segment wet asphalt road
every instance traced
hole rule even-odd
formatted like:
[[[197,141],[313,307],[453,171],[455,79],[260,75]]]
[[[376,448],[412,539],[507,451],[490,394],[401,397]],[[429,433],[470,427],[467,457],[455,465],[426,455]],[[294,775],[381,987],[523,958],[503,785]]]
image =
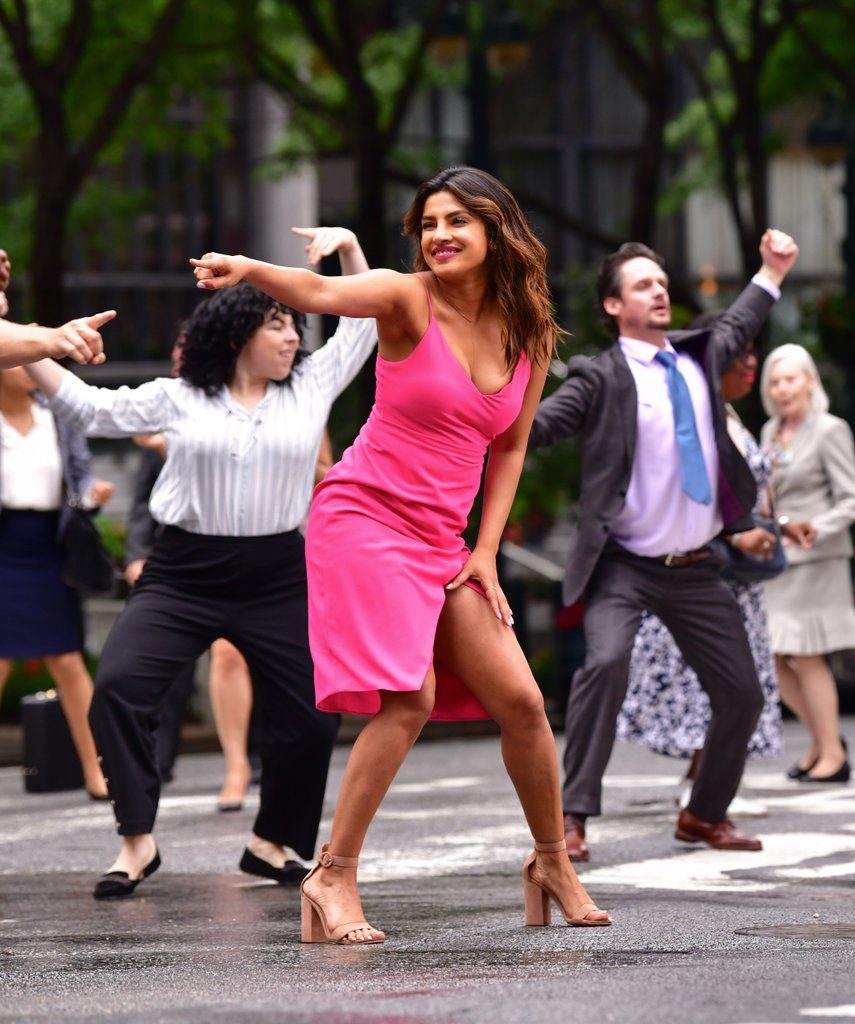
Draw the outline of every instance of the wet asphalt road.
[[[488,737],[418,744],[369,835],[361,870],[367,915],[390,935],[386,944],[358,949],[300,945],[298,892],[251,879],[235,871],[257,797],[238,815],[215,813],[221,761],[214,755],[192,755],[180,761],[176,780],[165,792],[157,833],[164,867],[129,900],[96,904],[89,895],[95,875],[110,862],[116,842],[108,809],[74,794],[24,795],[15,769],[0,770],[0,1022],[180,1022],[398,1024],[539,1021],[749,1024],[855,1020],[855,785],[810,789],[783,781],[781,770],[798,751],[798,733],[788,726],[788,757],[750,766],[745,794],[768,801],[770,817],[751,824],[767,845],[762,854],[729,854],[687,847],[673,841],[674,798],[680,765],[630,746],[619,746],[609,770],[605,815],[590,830],[592,860],[581,877],[616,920],[611,929],[524,928],[519,870],[528,848],[526,828],[501,764],[498,741]],[[328,794],[336,793],[347,749],[338,748]]]

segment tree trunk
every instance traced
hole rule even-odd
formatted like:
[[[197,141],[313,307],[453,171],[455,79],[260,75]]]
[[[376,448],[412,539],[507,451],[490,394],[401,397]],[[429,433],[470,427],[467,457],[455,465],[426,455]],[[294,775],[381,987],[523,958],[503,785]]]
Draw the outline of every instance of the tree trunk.
[[[630,238],[652,245],[660,188],[660,182],[665,149],[664,135],[668,117],[667,86],[662,90],[658,101],[647,105],[641,147],[634,174],[632,210],[630,224]]]
[[[355,146],[357,189],[356,231],[370,268],[382,268],[387,266],[385,173],[386,157],[385,146],[375,133],[364,133]],[[374,401],[375,386],[373,360],[368,362],[357,378],[360,422],[367,418]]]
[[[386,213],[385,190],[385,169],[386,157],[385,148],[379,138],[373,136],[369,139],[366,135],[355,148],[357,197],[356,226],[357,233],[369,264],[373,268],[386,266],[386,245],[385,222]]]
[[[748,165],[748,180],[751,208],[751,221],[752,237],[746,239],[749,248],[745,255],[744,273],[747,278],[756,271],[758,255],[757,251],[760,240],[769,223],[768,157],[763,142],[761,118],[759,111],[749,111],[743,127],[745,152]]]
[[[32,237],[31,271],[32,279],[32,302],[35,319],[46,326],[57,326],[66,320],[62,281],[69,214],[74,195],[69,164],[70,158],[61,112],[57,110],[54,116],[44,117],[36,149],[38,163],[35,184],[36,197]]]

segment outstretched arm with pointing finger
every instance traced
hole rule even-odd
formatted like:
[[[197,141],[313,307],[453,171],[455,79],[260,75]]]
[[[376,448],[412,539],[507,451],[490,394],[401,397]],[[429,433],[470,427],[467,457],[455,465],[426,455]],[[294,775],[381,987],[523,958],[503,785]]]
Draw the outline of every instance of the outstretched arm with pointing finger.
[[[115,317],[115,311],[107,311],[94,315],[75,319],[57,328],[48,328],[37,325],[22,325],[0,319],[0,369],[69,357],[79,363],[97,365],[104,362],[103,342],[100,333],[101,327]]]

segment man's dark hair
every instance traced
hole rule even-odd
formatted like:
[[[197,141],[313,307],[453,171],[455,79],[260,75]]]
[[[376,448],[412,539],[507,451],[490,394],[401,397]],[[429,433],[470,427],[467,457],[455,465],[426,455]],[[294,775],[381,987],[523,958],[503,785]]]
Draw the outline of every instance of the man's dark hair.
[[[609,331],[615,338],[619,334],[616,320],[604,311],[603,304],[606,297],[620,297],[622,269],[623,264],[638,257],[643,257],[651,260],[664,270],[665,262],[663,257],[642,242],[625,242],[617,251],[610,254],[603,260],[598,273],[596,286],[599,309]]]
[[[293,363],[294,368],[303,356],[302,342],[305,319],[304,314],[274,300],[246,282],[242,282],[235,286],[219,291],[199,305],[185,325],[185,340],[182,350],[180,377],[195,387],[199,387],[209,396],[215,395],[233,376],[238,356],[254,332],[272,317],[285,313],[292,317],[301,342]]]

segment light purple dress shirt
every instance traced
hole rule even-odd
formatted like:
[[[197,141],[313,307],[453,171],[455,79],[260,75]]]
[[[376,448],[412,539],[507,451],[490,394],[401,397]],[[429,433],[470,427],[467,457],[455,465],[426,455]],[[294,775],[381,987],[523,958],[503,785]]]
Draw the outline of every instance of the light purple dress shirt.
[[[666,367],[654,359],[658,348],[651,343],[621,336],[618,340],[635,382],[638,397],[637,436],[631,476],[624,506],[613,525],[612,538],[623,547],[640,556],[657,557],[677,552],[688,552],[704,546],[721,531],[723,523],[718,504],[718,454],[715,441],[709,392],[704,372],[699,364],[688,354],[677,351],[677,368],[686,381],[691,397],[700,441],[711,488],[712,501],[708,506],[695,502],[683,492],[673,413],[667,382]],[[753,282],[768,291],[777,299],[781,293],[773,283],[761,275],[755,275]],[[667,340],[666,349],[675,351]]]
[[[703,546],[722,529],[722,520],[718,507],[718,456],[714,435],[709,393],[705,375],[699,364],[686,353],[677,353],[677,368],[689,387],[705,464],[711,487],[712,501],[708,506],[697,503],[683,492],[673,413],[667,382],[667,368],[654,359],[659,348],[650,343],[621,336],[618,341],[634,378],[638,397],[637,436],[631,476],[623,509],[613,524],[612,537],[622,546],[637,555],[655,557],[674,552],[687,552]],[[665,349],[674,352],[669,342]]]

